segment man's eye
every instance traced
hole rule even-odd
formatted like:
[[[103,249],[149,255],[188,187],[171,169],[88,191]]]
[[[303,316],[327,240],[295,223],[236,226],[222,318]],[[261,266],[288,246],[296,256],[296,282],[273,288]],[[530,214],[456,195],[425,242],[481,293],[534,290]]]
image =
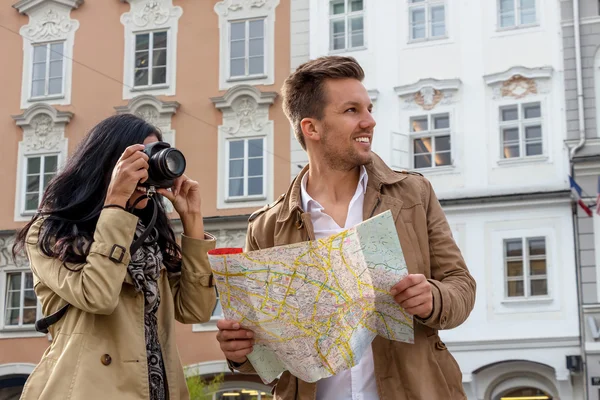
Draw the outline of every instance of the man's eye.
[[[356,108],[350,108],[345,111],[346,112],[356,112]]]

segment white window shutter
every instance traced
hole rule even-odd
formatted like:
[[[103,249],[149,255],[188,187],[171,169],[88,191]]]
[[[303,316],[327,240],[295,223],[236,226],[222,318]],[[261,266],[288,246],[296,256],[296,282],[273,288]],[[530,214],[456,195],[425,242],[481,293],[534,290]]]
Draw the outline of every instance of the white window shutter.
[[[391,140],[391,165],[392,169],[410,169],[412,164],[410,158],[410,135],[392,131],[390,136]]]

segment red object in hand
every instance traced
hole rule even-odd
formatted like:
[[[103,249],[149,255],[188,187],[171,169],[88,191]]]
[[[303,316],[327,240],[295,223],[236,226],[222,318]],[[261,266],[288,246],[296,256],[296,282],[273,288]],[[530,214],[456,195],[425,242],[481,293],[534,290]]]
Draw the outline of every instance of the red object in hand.
[[[243,248],[217,248],[209,251],[208,252],[209,255],[215,255],[213,256],[223,255],[236,254],[243,253]]]

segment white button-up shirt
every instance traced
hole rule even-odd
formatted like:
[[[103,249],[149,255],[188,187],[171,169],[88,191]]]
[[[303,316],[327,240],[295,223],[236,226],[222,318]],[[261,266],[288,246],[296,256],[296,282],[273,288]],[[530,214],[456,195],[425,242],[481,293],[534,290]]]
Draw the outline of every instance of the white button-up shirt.
[[[369,345],[358,364],[350,369],[341,372],[334,376],[320,380],[317,384],[317,400],[379,400],[374,371],[374,363],[372,349]],[[353,227],[363,221],[363,210],[364,198],[367,188],[368,176],[364,165],[361,169],[359,181],[354,195],[350,202],[344,228],[340,227],[331,216],[323,212],[324,208],[306,192],[308,173],[304,174],[301,184],[301,191],[302,205],[305,212],[310,213],[316,239],[320,239]]]

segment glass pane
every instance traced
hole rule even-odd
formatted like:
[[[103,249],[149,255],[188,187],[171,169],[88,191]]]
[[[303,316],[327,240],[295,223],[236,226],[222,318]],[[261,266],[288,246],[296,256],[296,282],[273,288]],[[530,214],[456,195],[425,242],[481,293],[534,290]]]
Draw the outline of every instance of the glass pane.
[[[166,50],[155,50],[153,53],[153,65],[154,67],[159,66],[166,66],[167,51]]]
[[[146,51],[136,52],[135,68],[144,68],[148,67],[149,63],[149,52]]]
[[[505,249],[506,253],[505,253],[507,257],[522,257],[523,254],[522,249],[522,243],[521,239],[512,239],[510,240],[505,240]]]
[[[32,307],[30,308],[25,308],[23,311],[23,320],[22,325],[27,325],[34,324],[36,320],[37,313],[37,309],[36,307]]]
[[[136,51],[143,50],[148,50],[149,48],[149,34],[145,33],[147,34],[140,34],[136,35]]]
[[[264,20],[260,19],[262,20],[257,20],[249,21],[249,38],[263,38],[264,36]]]
[[[435,138],[435,146],[436,152],[448,151],[451,149],[450,144],[450,136],[440,136]]]
[[[333,40],[333,50],[340,50],[345,48],[345,37],[346,36],[342,35],[338,37],[335,37]]]
[[[545,241],[544,237],[539,239],[530,239],[528,240],[529,250],[529,254],[532,255],[544,255],[546,254],[545,247]]]
[[[518,120],[518,108],[516,107],[511,107],[509,108],[505,108],[501,109],[502,121],[507,121]]]
[[[31,273],[25,273],[25,284],[24,289],[28,290],[32,290],[34,286],[33,274]]]
[[[441,23],[437,24],[432,24],[431,31],[431,36],[434,37],[446,36],[445,27],[445,23]]]
[[[37,193],[39,190],[40,176],[38,175],[27,176],[26,189],[26,191],[30,193],[35,192]]]
[[[249,159],[248,162],[248,175],[251,176],[262,176],[263,174],[263,158],[258,158],[254,159]]]
[[[500,11],[502,14],[510,12],[514,12],[514,8],[515,4],[514,5],[514,0],[500,0]]]
[[[416,118],[411,120],[411,132],[416,132],[427,131],[428,129],[428,122],[427,117],[419,117],[421,118]]]
[[[32,290],[28,290],[24,291],[24,306],[27,307],[34,307],[37,305],[35,292]]]
[[[233,58],[241,58],[245,57],[245,42],[243,41],[233,41],[231,42],[230,51],[230,57]]]
[[[414,158],[414,168],[418,169],[421,168],[430,168],[432,167],[431,156],[426,154],[422,155],[415,155]]]
[[[543,151],[542,144],[540,143],[535,143],[533,144],[527,144],[526,147],[526,155],[529,156],[543,155]]]
[[[546,295],[548,294],[547,281],[548,280],[542,279],[538,279],[534,280],[531,280],[530,282],[531,296],[541,296]]]
[[[244,160],[231,160],[229,163],[229,176],[230,178],[234,178],[243,177],[244,175]]]
[[[508,297],[520,297],[524,296],[524,286],[523,281],[519,280],[520,281],[509,281],[508,284]]]
[[[34,53],[33,62],[35,63],[42,62],[46,62],[47,56],[47,46],[45,45],[34,46]]]
[[[46,63],[37,63],[33,65],[33,79],[36,80],[41,80],[45,79],[46,67]]]
[[[331,14],[335,15],[339,14],[343,14],[345,11],[345,7],[344,0],[337,0],[331,2]]]
[[[546,267],[546,260],[531,260],[530,263],[530,275],[534,276],[537,275],[546,275],[547,272]]]
[[[425,11],[426,10],[422,9],[411,10],[412,39],[416,39],[425,38],[426,31],[425,26]]]
[[[445,7],[443,6],[439,6],[437,7],[432,7],[431,10],[431,21],[434,23],[441,23],[445,22]]]
[[[238,140],[236,141],[229,141],[229,159],[237,159],[244,158],[244,141],[242,140]]]
[[[249,55],[250,57],[255,56],[263,56],[264,54],[264,40],[263,38],[260,38],[256,39],[250,39],[249,42]]]
[[[33,97],[44,96],[45,94],[45,80],[41,80],[37,81],[34,81],[32,87],[32,95]]]
[[[422,138],[418,139],[414,139],[413,144],[414,144],[414,148],[413,150],[414,154],[427,153],[431,153],[432,149],[432,147],[431,138]]]
[[[50,49],[50,60],[60,60],[62,63],[63,55],[63,44],[62,42],[60,43],[55,43],[51,44]]]
[[[364,27],[363,18],[361,15],[361,17],[357,17],[353,18],[350,19],[350,31],[353,32],[359,31],[363,31]]]
[[[523,107],[524,109],[524,118],[528,119],[533,118],[540,118],[541,116],[541,108],[540,104],[533,104],[531,105],[527,105]]]
[[[510,261],[512,262],[507,262],[507,269],[506,273],[508,277],[521,276],[523,276],[523,266],[522,261]]]
[[[243,179],[239,178],[241,179],[230,179],[229,182],[229,196],[232,197],[243,196]]]
[[[31,194],[27,194],[26,197],[26,202],[25,209],[28,210],[36,210],[39,204],[39,194],[37,193],[33,193]]]
[[[344,34],[345,32],[345,20],[334,20],[336,21],[332,21],[332,31],[334,35],[339,34]]]
[[[238,22],[234,23],[231,23],[231,35],[230,39],[232,40],[236,40],[245,39],[245,22]]]
[[[351,44],[350,42],[350,47],[357,48],[355,47],[360,47],[364,46],[364,37],[363,33],[354,33],[350,36]]]
[[[153,40],[154,38],[153,47],[155,49],[159,49],[168,47],[167,46],[167,33],[166,31],[164,32],[155,32],[154,35]]]
[[[245,70],[245,59],[241,58],[243,59],[239,59],[231,60],[230,65],[231,70],[230,75],[234,77],[237,76],[242,76],[246,75]]]
[[[264,153],[263,146],[263,139],[252,139],[248,141],[248,156],[251,157],[263,157]]]
[[[514,13],[507,13],[509,14],[505,14],[501,15],[500,21],[501,27],[510,27],[515,25],[514,17]]]
[[[521,17],[520,24],[532,24],[536,22],[536,15],[535,0],[521,0],[521,6],[520,19]]]
[[[349,47],[360,47],[364,45],[364,38],[363,17],[355,18],[350,20],[350,31],[351,29],[350,38],[351,42]]]
[[[350,10],[351,12],[362,11],[364,6],[363,4],[363,0],[351,0],[350,3]]]
[[[8,325],[13,325],[11,326],[19,325],[19,309],[7,309],[6,312],[6,317],[5,324]]]
[[[153,68],[152,81],[152,85],[158,84],[162,84],[166,83],[166,67],[155,67],[157,68]]]
[[[58,94],[62,93],[62,78],[53,78],[49,80],[49,87],[48,94],[51,95]]]
[[[440,153],[436,152],[435,156],[435,160],[436,166],[440,166],[451,165],[451,154],[450,152],[446,152]]]
[[[258,177],[254,178],[249,178],[248,181],[248,195],[261,195],[263,192],[263,178],[261,177]]]
[[[21,292],[19,291],[10,291],[12,292],[7,292],[7,300],[8,308],[19,308],[20,306],[20,298]]]
[[[249,60],[249,74],[252,75],[259,74],[263,74],[264,72],[264,57],[260,56],[261,57],[251,57]]]
[[[56,156],[47,156],[44,161],[44,172],[48,173],[49,172],[56,172],[57,170],[58,157]]]
[[[7,274],[7,286],[9,291],[20,291],[21,289],[21,278],[22,274],[19,272],[17,273],[11,273]]]
[[[504,146],[503,151],[503,157],[506,158],[515,158],[520,157],[520,150],[518,145],[512,145],[510,146]]]
[[[423,25],[414,25],[412,31],[412,39],[420,39],[425,38],[425,26]]]
[[[39,174],[40,172],[40,167],[41,161],[40,157],[29,157],[27,160],[27,174]]]
[[[144,86],[148,85],[148,71],[147,67],[142,69],[136,69],[135,74],[135,79],[134,86]]]
[[[50,173],[48,174],[44,174],[43,183],[43,191],[44,189],[44,192],[47,187],[51,180],[55,175],[54,173]]]
[[[540,138],[542,137],[541,126],[529,126],[525,128],[525,130],[526,136],[525,134],[526,139],[531,139]]]
[[[507,129],[503,129],[503,140],[505,143],[510,142],[514,142],[519,140],[519,129],[517,128],[505,128]]]
[[[444,115],[434,116],[434,129],[448,129],[450,126],[449,119],[449,115]]]
[[[62,60],[58,60],[50,62],[50,67],[49,76],[50,78],[57,77],[62,77],[63,71],[63,65]]]

